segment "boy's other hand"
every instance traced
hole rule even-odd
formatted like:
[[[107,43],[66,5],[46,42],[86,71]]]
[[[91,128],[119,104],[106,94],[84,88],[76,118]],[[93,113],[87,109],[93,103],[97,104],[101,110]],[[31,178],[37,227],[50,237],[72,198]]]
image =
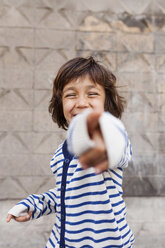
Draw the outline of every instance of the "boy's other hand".
[[[33,212],[29,212],[27,215],[16,217],[10,214],[8,214],[6,221],[7,223],[11,221],[11,219],[13,219],[19,222],[25,222],[30,220],[32,213]]]
[[[79,160],[82,165],[83,169],[85,169],[91,167],[95,167],[95,169],[96,173],[100,173],[108,169],[108,159],[106,151],[106,149],[104,141],[100,128],[99,123],[99,119],[102,113],[92,112],[87,117],[87,123],[89,135],[91,139],[95,142],[95,147],[89,150],[83,154],[79,157]]]

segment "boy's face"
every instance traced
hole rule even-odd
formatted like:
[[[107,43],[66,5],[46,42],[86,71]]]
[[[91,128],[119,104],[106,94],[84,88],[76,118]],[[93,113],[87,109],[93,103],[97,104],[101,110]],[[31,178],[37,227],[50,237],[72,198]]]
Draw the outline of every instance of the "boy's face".
[[[62,100],[64,116],[68,123],[69,124],[74,116],[82,112],[87,109],[91,109],[98,112],[103,112],[104,110],[105,96],[105,92],[104,88],[100,84],[96,83],[93,82],[87,74],[86,76],[78,78],[78,79],[71,81],[67,84],[65,85],[63,89]]]

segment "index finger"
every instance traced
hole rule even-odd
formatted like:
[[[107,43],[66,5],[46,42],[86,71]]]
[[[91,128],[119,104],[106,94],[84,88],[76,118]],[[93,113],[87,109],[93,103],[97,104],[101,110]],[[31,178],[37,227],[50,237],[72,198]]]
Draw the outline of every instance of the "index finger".
[[[90,113],[87,117],[87,121],[88,131],[90,135],[99,125],[99,119],[101,115],[101,112],[94,112]]]

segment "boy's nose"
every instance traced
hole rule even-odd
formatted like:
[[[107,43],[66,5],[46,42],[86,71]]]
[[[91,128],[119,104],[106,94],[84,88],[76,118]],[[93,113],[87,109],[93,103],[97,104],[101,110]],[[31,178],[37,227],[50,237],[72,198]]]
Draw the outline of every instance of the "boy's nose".
[[[78,97],[76,103],[76,107],[81,108],[85,108],[89,106],[88,99],[87,98],[82,96],[83,97]]]

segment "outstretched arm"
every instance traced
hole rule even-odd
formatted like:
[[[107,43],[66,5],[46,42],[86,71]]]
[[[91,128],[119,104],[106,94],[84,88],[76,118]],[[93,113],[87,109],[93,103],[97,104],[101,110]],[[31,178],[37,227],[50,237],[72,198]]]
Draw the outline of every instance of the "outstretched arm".
[[[30,195],[25,199],[21,201],[11,209],[10,209],[8,213],[7,220],[5,221],[9,222],[12,218],[19,222],[23,222],[27,221],[31,219],[36,219],[43,215],[47,215],[51,213],[55,213],[56,211],[56,200],[55,202],[56,194],[56,189],[52,189],[47,192],[42,194],[37,195],[35,194]]]
[[[132,154],[131,150],[131,146],[125,129],[121,121],[109,113],[84,112],[80,115],[75,117],[71,123],[68,132],[68,143],[70,151],[78,156],[81,163],[84,169],[90,167],[95,167],[96,173],[102,172],[107,169],[111,169],[119,167],[122,168],[127,166]]]

